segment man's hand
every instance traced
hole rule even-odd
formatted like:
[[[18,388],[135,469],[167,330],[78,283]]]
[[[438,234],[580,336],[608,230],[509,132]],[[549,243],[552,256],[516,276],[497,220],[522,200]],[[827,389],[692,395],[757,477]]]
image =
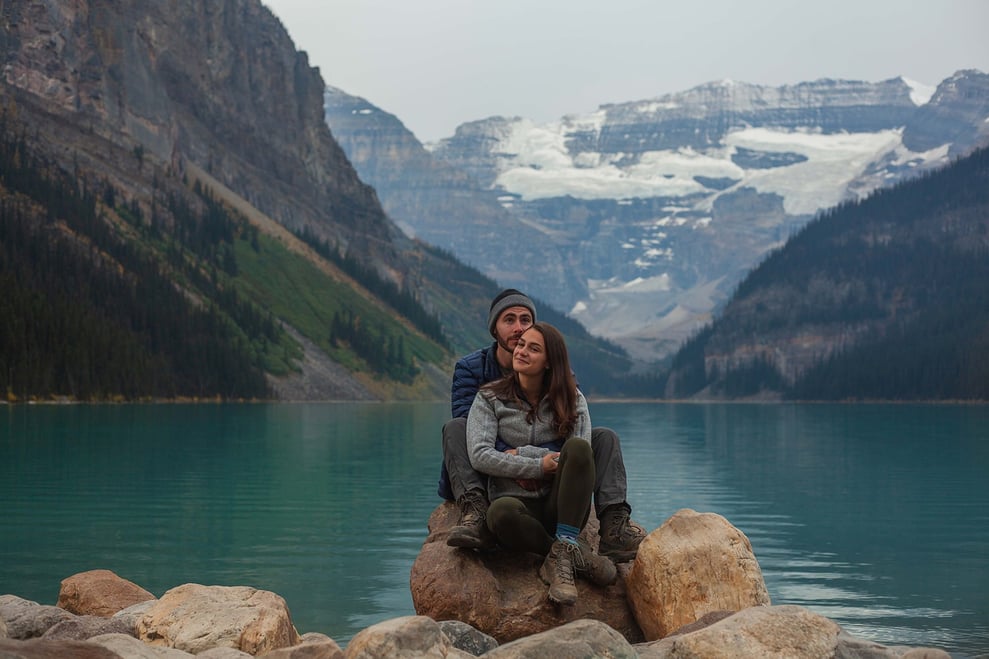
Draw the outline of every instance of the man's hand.
[[[517,484],[529,491],[537,491],[545,484],[544,481],[552,479],[558,469],[559,452],[546,454],[543,458],[541,462],[544,475],[544,480],[532,479],[516,479]],[[518,455],[518,450],[513,448],[504,452],[513,455]]]
[[[559,458],[560,454],[558,452],[546,454],[542,459],[542,467],[544,476],[548,478],[553,476],[557,472],[559,465]]]

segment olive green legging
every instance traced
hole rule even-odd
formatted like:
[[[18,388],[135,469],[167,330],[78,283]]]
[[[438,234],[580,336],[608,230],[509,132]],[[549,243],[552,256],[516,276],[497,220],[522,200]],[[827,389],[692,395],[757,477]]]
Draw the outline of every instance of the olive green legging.
[[[588,520],[595,479],[595,468],[592,449],[589,442],[573,438],[565,443],[560,455],[559,467],[554,477],[550,493],[542,498],[518,498],[509,496],[501,497],[492,502],[487,514],[487,526],[496,536],[500,545],[508,550],[534,552],[543,555],[548,554],[555,539],[556,527],[558,522],[582,529]]]

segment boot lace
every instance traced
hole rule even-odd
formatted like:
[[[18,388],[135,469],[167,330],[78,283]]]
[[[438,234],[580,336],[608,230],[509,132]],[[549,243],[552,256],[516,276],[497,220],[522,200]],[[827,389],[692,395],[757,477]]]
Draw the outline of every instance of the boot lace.
[[[561,582],[568,585],[573,585],[575,570],[580,568],[584,563],[580,548],[577,544],[565,542],[560,542],[561,550],[557,555],[557,560],[555,561],[556,575],[557,579]]]
[[[484,522],[486,517],[486,503],[479,494],[472,492],[467,494],[463,497],[461,511],[461,525],[479,524]]]
[[[621,543],[638,535],[634,529],[630,526],[630,511],[623,506],[619,506],[610,512],[608,523],[608,535],[615,541]]]

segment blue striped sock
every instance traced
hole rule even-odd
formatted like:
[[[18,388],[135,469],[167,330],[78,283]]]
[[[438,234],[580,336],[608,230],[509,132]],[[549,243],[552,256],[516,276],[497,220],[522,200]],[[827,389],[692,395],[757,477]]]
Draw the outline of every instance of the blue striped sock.
[[[558,523],[556,529],[556,539],[572,544],[577,544],[577,537],[581,529],[566,524]]]

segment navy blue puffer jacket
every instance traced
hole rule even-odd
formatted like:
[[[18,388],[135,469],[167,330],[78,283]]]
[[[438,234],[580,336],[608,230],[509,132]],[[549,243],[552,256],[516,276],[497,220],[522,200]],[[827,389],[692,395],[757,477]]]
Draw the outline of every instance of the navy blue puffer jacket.
[[[479,349],[461,358],[455,365],[451,389],[452,418],[462,417],[466,418],[480,387],[489,382],[499,379],[504,375],[496,358],[497,343],[493,342],[490,346]],[[454,499],[445,465],[441,465],[441,475],[439,480],[438,493],[442,498],[450,500]]]

